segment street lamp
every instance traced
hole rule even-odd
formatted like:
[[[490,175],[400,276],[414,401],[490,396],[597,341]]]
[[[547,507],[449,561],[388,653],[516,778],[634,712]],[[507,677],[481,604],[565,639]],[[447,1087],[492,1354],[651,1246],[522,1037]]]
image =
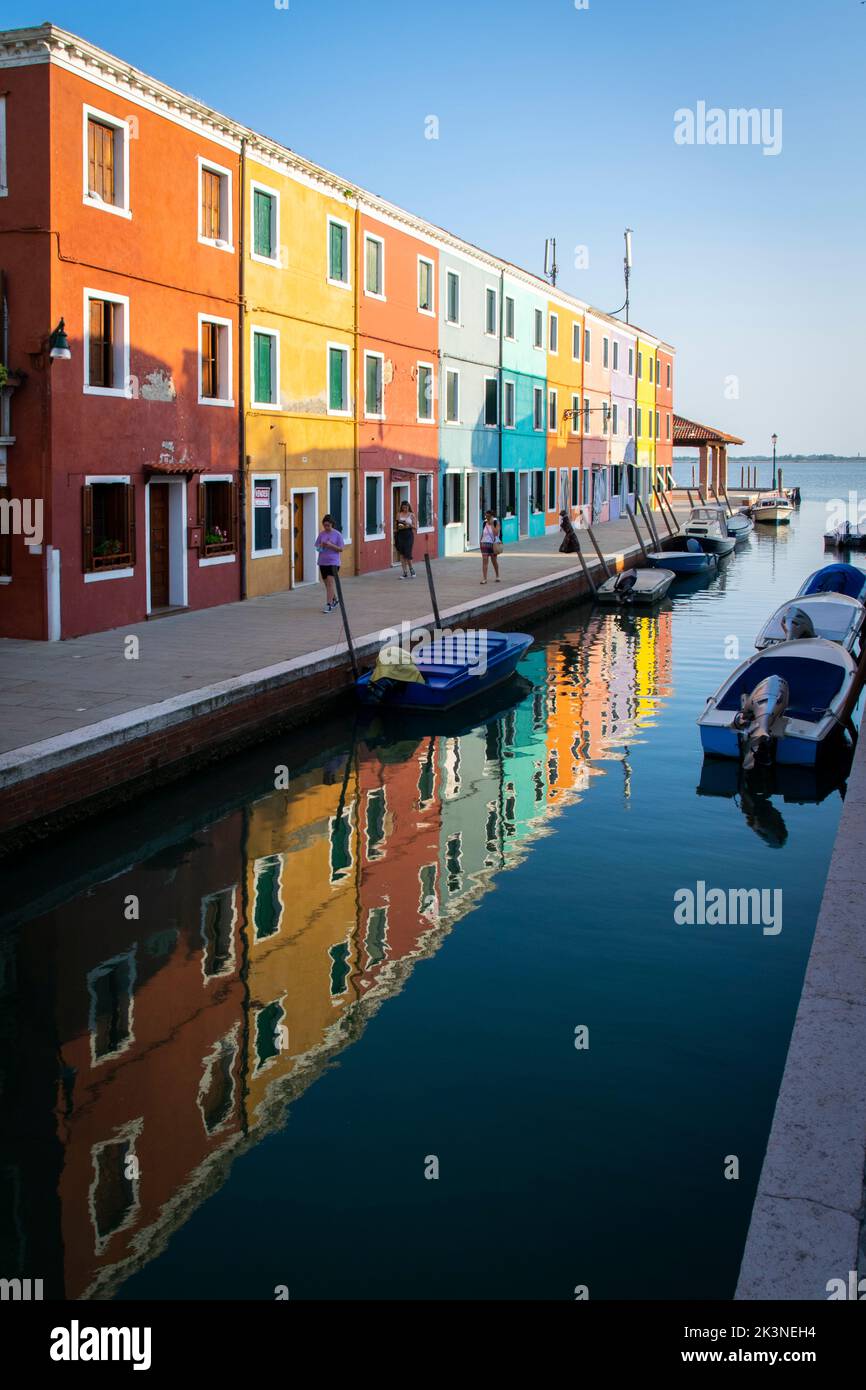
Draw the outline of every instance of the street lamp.
[[[62,317],[57,326],[48,338],[49,355],[51,359],[57,359],[70,360],[72,355],[65,330],[65,322]]]
[[[777,488],[777,476],[776,453],[778,437],[775,433],[772,435],[773,457],[773,492],[775,492]]]

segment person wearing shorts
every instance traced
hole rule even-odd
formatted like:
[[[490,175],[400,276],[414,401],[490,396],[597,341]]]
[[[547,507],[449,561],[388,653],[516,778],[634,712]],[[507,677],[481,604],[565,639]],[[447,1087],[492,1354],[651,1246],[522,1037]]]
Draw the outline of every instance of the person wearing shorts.
[[[331,613],[338,605],[336,590],[336,581],[341,561],[341,553],[345,544],[342,534],[336,528],[331,514],[326,514],[322,520],[322,529],[315,542],[319,572],[326,589],[326,603],[323,613]]]
[[[496,582],[500,582],[498,555],[501,544],[500,528],[499,523],[492,511],[486,511],[484,518],[484,523],[480,539],[480,549],[482,560],[482,575],[481,586],[486,585],[487,581],[489,563],[492,559]]]
[[[408,502],[404,500],[401,504],[396,517],[394,541],[401,565],[401,578],[406,579],[416,577],[413,561],[413,552],[416,529],[416,523],[414,515]]]

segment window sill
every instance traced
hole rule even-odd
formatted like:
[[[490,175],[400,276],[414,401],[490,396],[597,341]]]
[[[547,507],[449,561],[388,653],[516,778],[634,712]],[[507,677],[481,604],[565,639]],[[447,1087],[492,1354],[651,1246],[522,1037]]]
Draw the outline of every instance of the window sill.
[[[249,407],[254,410],[265,411],[278,411],[282,409],[280,402],[264,402],[252,400]]]
[[[385,422],[387,417],[383,414],[365,414],[364,417],[365,421],[378,422]]]
[[[327,412],[329,417],[333,418],[352,419],[352,412],[349,410],[339,410],[328,407]]]
[[[82,199],[83,205],[88,207],[115,215],[130,220],[132,219],[132,213],[130,209],[126,207],[108,203],[103,200],[89,196],[85,194]]]
[[[365,534],[365,542],[372,543],[386,540],[386,534],[383,530],[382,532],[370,534]]]
[[[432,526],[428,526],[420,527],[420,525],[417,529],[417,534],[432,534],[435,528]]]
[[[421,314],[432,318],[436,318],[435,309],[427,309],[419,306],[418,311]]]
[[[234,399],[210,398],[206,398],[198,396],[198,405],[209,406],[226,407],[233,408],[235,404]]]
[[[380,302],[387,302],[386,296],[382,294],[365,289],[364,293],[366,297],[374,299]]]
[[[351,282],[337,280],[330,277],[326,277],[327,284],[333,287],[347,290],[351,290],[352,287]]]
[[[251,550],[251,559],[282,557],[283,553],[281,546],[280,548],[260,551]]]
[[[250,252],[250,259],[258,263],[275,268],[282,268],[281,263],[278,257],[267,257],[254,252]]]
[[[83,387],[83,393],[88,395],[128,399],[133,399],[126,387],[105,387],[93,386],[85,383]]]
[[[435,418],[423,417],[416,417],[416,423],[420,425],[435,426],[437,422],[436,422]]]
[[[92,571],[84,573],[84,582],[87,583],[132,577],[134,574],[134,567],[126,567],[122,568],[108,569],[97,571]]]
[[[202,567],[228,564],[236,562],[237,557],[235,553],[223,554],[203,557],[199,559],[199,566]]]
[[[7,585],[12,583],[12,575],[0,575],[0,585]],[[1,192],[0,196],[2,196]]]
[[[234,254],[235,249],[233,245],[220,240],[212,239],[199,236],[198,239],[199,244],[231,254]]]

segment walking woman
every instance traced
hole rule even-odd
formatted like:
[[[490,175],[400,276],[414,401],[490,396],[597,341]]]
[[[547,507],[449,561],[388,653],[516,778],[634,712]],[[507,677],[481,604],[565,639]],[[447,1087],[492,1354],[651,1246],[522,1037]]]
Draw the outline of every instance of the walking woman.
[[[480,540],[480,548],[482,560],[482,586],[488,582],[488,565],[492,559],[496,582],[500,582],[498,555],[502,552],[503,544],[501,539],[499,522],[492,511],[487,510],[485,514],[483,527]]]
[[[320,574],[326,589],[326,605],[322,612],[328,613],[334,610],[338,604],[336,593],[335,577],[338,573],[341,561],[341,553],[345,544],[343,536],[336,528],[331,514],[326,514],[322,520],[322,529],[315,541],[315,548],[318,553],[317,560]]]
[[[411,509],[409,502],[404,500],[400,505],[395,524],[395,546],[401,562],[401,578],[405,579],[417,577],[412,561],[415,535],[416,531],[416,521]]]

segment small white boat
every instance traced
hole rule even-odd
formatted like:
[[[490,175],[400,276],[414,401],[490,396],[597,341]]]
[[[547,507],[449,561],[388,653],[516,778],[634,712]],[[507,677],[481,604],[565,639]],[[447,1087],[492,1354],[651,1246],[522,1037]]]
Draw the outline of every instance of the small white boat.
[[[675,576],[671,570],[656,568],[633,568],[611,577],[598,586],[596,597],[599,602],[621,605],[651,604],[660,601],[665,597]]]
[[[736,542],[736,537],[729,533],[723,509],[707,505],[692,508],[689,518],[683,529],[683,534],[688,538],[695,538],[706,552],[722,556],[730,554],[734,549]]]
[[[820,637],[782,642],[745,660],[726,678],[697,721],[705,754],[742,760],[744,769],[772,763],[814,766],[823,743],[840,730],[839,716],[858,669],[850,653],[841,646]]]
[[[750,514],[753,521],[772,524],[786,524],[790,522],[793,508],[788,498],[780,495],[759,498],[750,508]]]
[[[754,646],[760,651],[773,645],[801,637],[819,637],[843,646],[847,651],[853,651],[866,619],[866,607],[857,599],[841,594],[829,592],[789,600],[778,608],[759,633]]]

